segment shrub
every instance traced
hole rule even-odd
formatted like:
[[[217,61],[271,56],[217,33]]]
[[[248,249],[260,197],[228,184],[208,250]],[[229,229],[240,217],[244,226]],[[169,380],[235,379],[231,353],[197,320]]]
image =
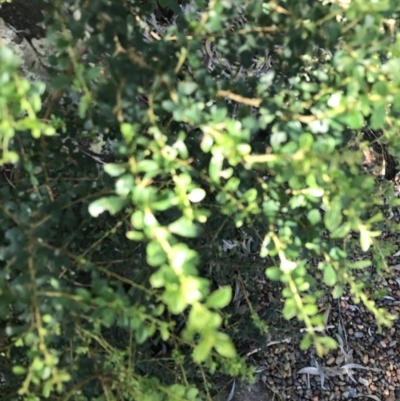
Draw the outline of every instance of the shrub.
[[[386,264],[376,239],[387,224],[384,214],[397,202],[388,184],[363,169],[361,154],[369,142],[386,160],[386,178],[394,176],[393,164],[400,145],[397,137],[399,97],[397,25],[398,5],[393,1],[316,2],[312,0],[261,2],[231,0],[187,3],[170,0],[157,2],[88,0],[82,4],[69,0],[47,6],[48,37],[55,54],[49,57],[53,78],[50,86],[21,77],[16,59],[9,47],[0,47],[0,101],[3,178],[1,188],[0,220],[2,229],[0,288],[4,357],[13,371],[6,370],[6,391],[31,401],[42,398],[88,400],[194,400],[213,395],[208,380],[214,372],[249,376],[252,372],[235,350],[244,334],[268,329],[252,302],[258,291],[250,280],[257,272],[276,282],[284,299],[283,317],[296,318],[308,328],[300,346],[314,345],[320,355],[336,343],[315,331],[324,326],[324,317],[317,312],[317,299],[328,290],[338,299],[346,289],[373,313],[378,324],[390,325],[394,317],[376,306],[368,289],[368,279],[355,273],[371,264],[352,256],[370,252],[375,266],[381,270]],[[249,315],[241,321],[232,301],[232,287],[248,301]],[[246,274],[250,284],[250,298],[243,289]]]

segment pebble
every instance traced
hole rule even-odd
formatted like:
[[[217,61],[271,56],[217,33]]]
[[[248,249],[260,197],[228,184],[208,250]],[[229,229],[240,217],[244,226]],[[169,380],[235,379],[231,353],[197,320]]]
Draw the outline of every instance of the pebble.
[[[327,365],[332,365],[335,361],[335,357],[331,356],[326,362]]]

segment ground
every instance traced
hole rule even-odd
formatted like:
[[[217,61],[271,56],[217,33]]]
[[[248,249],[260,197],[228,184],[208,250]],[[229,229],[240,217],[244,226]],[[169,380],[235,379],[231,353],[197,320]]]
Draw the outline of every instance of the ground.
[[[15,0],[11,3],[2,3],[0,10],[0,42],[12,47],[14,51],[21,59],[21,69],[24,75],[32,81],[40,80],[47,83],[49,78],[46,64],[46,60],[50,50],[46,42],[45,37],[43,7],[43,3],[33,0]]]
[[[274,396],[271,390],[261,380],[253,384],[245,383],[235,384],[233,395],[233,397],[231,392],[232,388],[232,382],[230,385],[231,388],[227,388],[223,391],[216,397],[214,401],[270,401],[274,400]]]
[[[42,1],[32,0],[14,0],[10,3],[3,3],[0,10],[0,17],[8,24],[15,28],[23,36],[29,40],[41,38],[46,34],[43,25],[43,18],[44,20],[43,11],[44,9]]]
[[[227,383],[226,388],[217,400],[232,401],[281,400],[309,400],[314,401],[355,399],[383,401],[400,401],[400,319],[395,319],[391,328],[383,327],[380,333],[373,316],[362,303],[355,304],[351,297],[346,294],[338,300],[328,297],[319,301],[319,312],[326,312],[327,319],[325,333],[337,340],[339,348],[322,358],[318,357],[313,350],[301,351],[299,345],[301,336],[292,329],[291,333],[274,337],[270,333],[265,336],[265,342],[263,348],[249,347],[248,352],[248,362],[257,368],[256,384],[236,386],[234,399],[228,400],[234,382]],[[390,269],[386,274],[378,274],[372,266],[369,272],[374,289],[387,289],[386,297],[376,301],[376,307],[383,307],[393,314],[400,315],[400,266],[398,260],[400,252],[395,252],[394,258],[387,258]],[[266,281],[267,292],[269,283]]]

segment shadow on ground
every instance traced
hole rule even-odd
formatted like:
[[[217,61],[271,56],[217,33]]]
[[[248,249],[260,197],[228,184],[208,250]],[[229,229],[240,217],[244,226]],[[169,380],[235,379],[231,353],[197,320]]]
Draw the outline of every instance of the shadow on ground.
[[[232,398],[230,398],[230,393],[232,388],[232,384],[227,388],[222,391],[218,396],[214,398],[214,401],[274,401],[278,401],[279,397],[271,392],[263,382],[260,381],[253,384],[245,383],[236,383],[235,388],[234,394]]]

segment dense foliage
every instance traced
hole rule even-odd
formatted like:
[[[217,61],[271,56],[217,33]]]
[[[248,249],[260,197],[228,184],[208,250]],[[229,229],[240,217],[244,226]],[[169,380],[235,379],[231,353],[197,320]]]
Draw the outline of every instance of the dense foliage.
[[[381,229],[389,229],[386,215],[397,201],[386,181],[371,174],[362,164],[362,151],[378,144],[387,163],[400,151],[398,136],[400,103],[400,52],[397,27],[399,3],[394,0],[317,1],[313,0],[248,1],[222,0],[179,2],[173,0],[147,1],[66,0],[50,2],[47,8],[48,41],[55,50],[49,58],[52,83],[30,82],[19,73],[19,62],[9,47],[0,46],[0,129],[2,170],[0,216],[1,231],[0,260],[1,369],[4,382],[0,391],[11,399],[110,400],[194,400],[212,397],[211,374],[252,375],[234,347],[242,347],[253,332],[262,340],[273,315],[281,313],[277,303],[262,316],[257,314],[257,285],[247,291],[244,283],[259,275],[275,282],[276,299],[284,298],[282,313],[286,320],[296,318],[307,328],[301,344],[305,348],[314,345],[320,354],[336,343],[316,330],[324,326],[324,315],[318,312],[317,301],[328,290],[337,298],[347,290],[373,313],[379,325],[389,325],[395,317],[376,307],[368,287],[371,270],[358,274],[361,268],[385,269],[386,262],[377,238]],[[244,318],[236,309],[241,297],[248,309]]]

